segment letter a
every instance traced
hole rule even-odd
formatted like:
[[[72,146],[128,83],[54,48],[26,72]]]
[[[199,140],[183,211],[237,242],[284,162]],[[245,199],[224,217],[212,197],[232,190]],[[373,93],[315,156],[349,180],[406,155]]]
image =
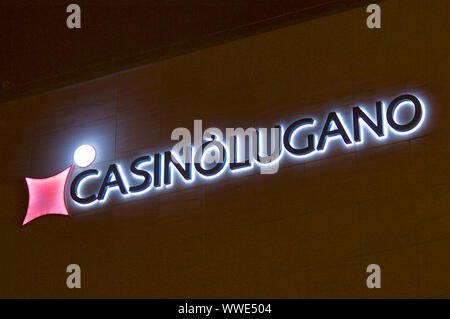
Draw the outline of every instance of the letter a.
[[[370,29],[377,28],[381,28],[381,9],[379,5],[377,4],[369,4],[366,10],[367,13],[371,13],[368,17],[366,21],[367,27]]]
[[[366,272],[368,273],[372,272],[368,277],[366,281],[367,287],[371,289],[376,288],[381,288],[381,269],[379,265],[375,264],[371,264],[367,266],[367,268]]]
[[[71,4],[67,6],[66,11],[68,13],[72,13],[67,17],[66,21],[66,24],[69,29],[77,28],[81,28],[81,9],[79,5],[77,4]]]
[[[77,288],[81,288],[81,270],[79,265],[75,264],[71,264],[67,266],[66,271],[68,273],[72,273],[67,277],[66,284],[69,289]]]

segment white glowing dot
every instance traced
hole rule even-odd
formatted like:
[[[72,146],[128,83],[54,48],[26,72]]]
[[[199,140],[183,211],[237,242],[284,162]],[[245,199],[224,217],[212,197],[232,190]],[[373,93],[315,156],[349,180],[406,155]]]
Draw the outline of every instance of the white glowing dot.
[[[94,160],[96,155],[96,151],[95,150],[92,146],[88,145],[81,145],[75,150],[74,155],[74,160],[77,165],[81,167],[85,167],[91,164]]]

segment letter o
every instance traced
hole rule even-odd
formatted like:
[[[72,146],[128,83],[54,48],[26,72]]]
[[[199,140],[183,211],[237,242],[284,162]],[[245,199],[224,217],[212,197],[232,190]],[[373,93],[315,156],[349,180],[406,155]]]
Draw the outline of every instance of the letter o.
[[[420,122],[422,118],[423,114],[422,106],[418,98],[412,95],[406,94],[407,95],[402,95],[393,100],[390,104],[387,110],[387,120],[390,126],[395,130],[401,132],[406,132],[411,130],[417,126]],[[394,119],[394,114],[397,107],[404,102],[410,101],[414,106],[414,117],[408,123],[404,124],[398,124]]]
[[[214,141],[209,141],[203,144],[202,147],[197,150],[194,157],[194,165],[197,172],[206,177],[210,177],[218,174],[224,168],[226,161],[226,150],[223,144],[216,140],[212,140]],[[216,146],[218,150],[222,157],[222,161],[217,163],[212,168],[208,169],[204,169],[201,164],[203,157],[204,150],[211,145]]]

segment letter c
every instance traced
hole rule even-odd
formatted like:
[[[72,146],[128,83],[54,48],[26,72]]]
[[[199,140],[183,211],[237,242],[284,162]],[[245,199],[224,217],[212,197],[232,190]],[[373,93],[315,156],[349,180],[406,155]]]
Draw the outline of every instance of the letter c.
[[[86,205],[87,204],[91,203],[97,199],[96,195],[91,195],[87,197],[81,198],[77,195],[78,191],[78,187],[81,182],[86,178],[90,176],[95,175],[95,176],[99,175],[99,171],[95,169],[90,169],[82,172],[76,176],[72,182],[70,189],[70,193],[73,200],[80,204]]]

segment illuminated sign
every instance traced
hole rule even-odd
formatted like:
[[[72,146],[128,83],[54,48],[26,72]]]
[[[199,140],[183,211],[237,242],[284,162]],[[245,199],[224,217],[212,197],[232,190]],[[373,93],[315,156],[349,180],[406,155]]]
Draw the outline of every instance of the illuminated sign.
[[[28,207],[27,212],[22,225],[26,224],[30,221],[41,216],[49,214],[56,214],[69,216],[69,214],[64,199],[65,188],[69,174],[73,167],[72,165],[60,173],[48,178],[38,179],[26,178],[26,181],[29,193]]]
[[[142,195],[154,190],[169,188],[174,184],[174,177],[185,183],[193,183],[197,178],[206,179],[217,178],[226,171],[237,173],[250,169],[255,165],[264,166],[276,164],[287,155],[296,160],[327,152],[331,143],[341,144],[347,148],[364,143],[366,133],[370,133],[375,140],[385,141],[391,134],[400,136],[414,134],[422,125],[426,116],[426,106],[417,96],[406,94],[397,97],[387,105],[378,101],[373,108],[353,107],[348,110],[349,116],[345,119],[340,112],[334,111],[319,119],[311,116],[299,118],[288,125],[277,125],[278,132],[272,140],[271,145],[276,151],[276,156],[269,161],[264,161],[260,151],[268,148],[268,144],[262,145],[260,130],[255,130],[254,153],[242,147],[246,139],[239,141],[237,134],[225,140],[218,134],[210,134],[207,140],[202,140],[201,146],[196,148],[191,145],[183,155],[183,161],[177,152],[168,151],[142,155],[132,160],[130,164],[125,166],[118,163],[112,163],[104,171],[93,168],[86,168],[95,160],[95,150],[86,144],[78,148],[74,156],[75,163],[80,167],[87,167],[74,177],[69,187],[69,198],[79,207],[88,207],[107,201],[110,192],[116,192],[122,196]],[[64,189],[70,168],[53,177],[40,180],[27,178],[30,200],[24,224],[33,219],[46,214],[59,214],[68,215],[64,200]],[[207,153],[216,153],[216,161],[208,161]],[[407,113],[407,117],[399,115]]]

